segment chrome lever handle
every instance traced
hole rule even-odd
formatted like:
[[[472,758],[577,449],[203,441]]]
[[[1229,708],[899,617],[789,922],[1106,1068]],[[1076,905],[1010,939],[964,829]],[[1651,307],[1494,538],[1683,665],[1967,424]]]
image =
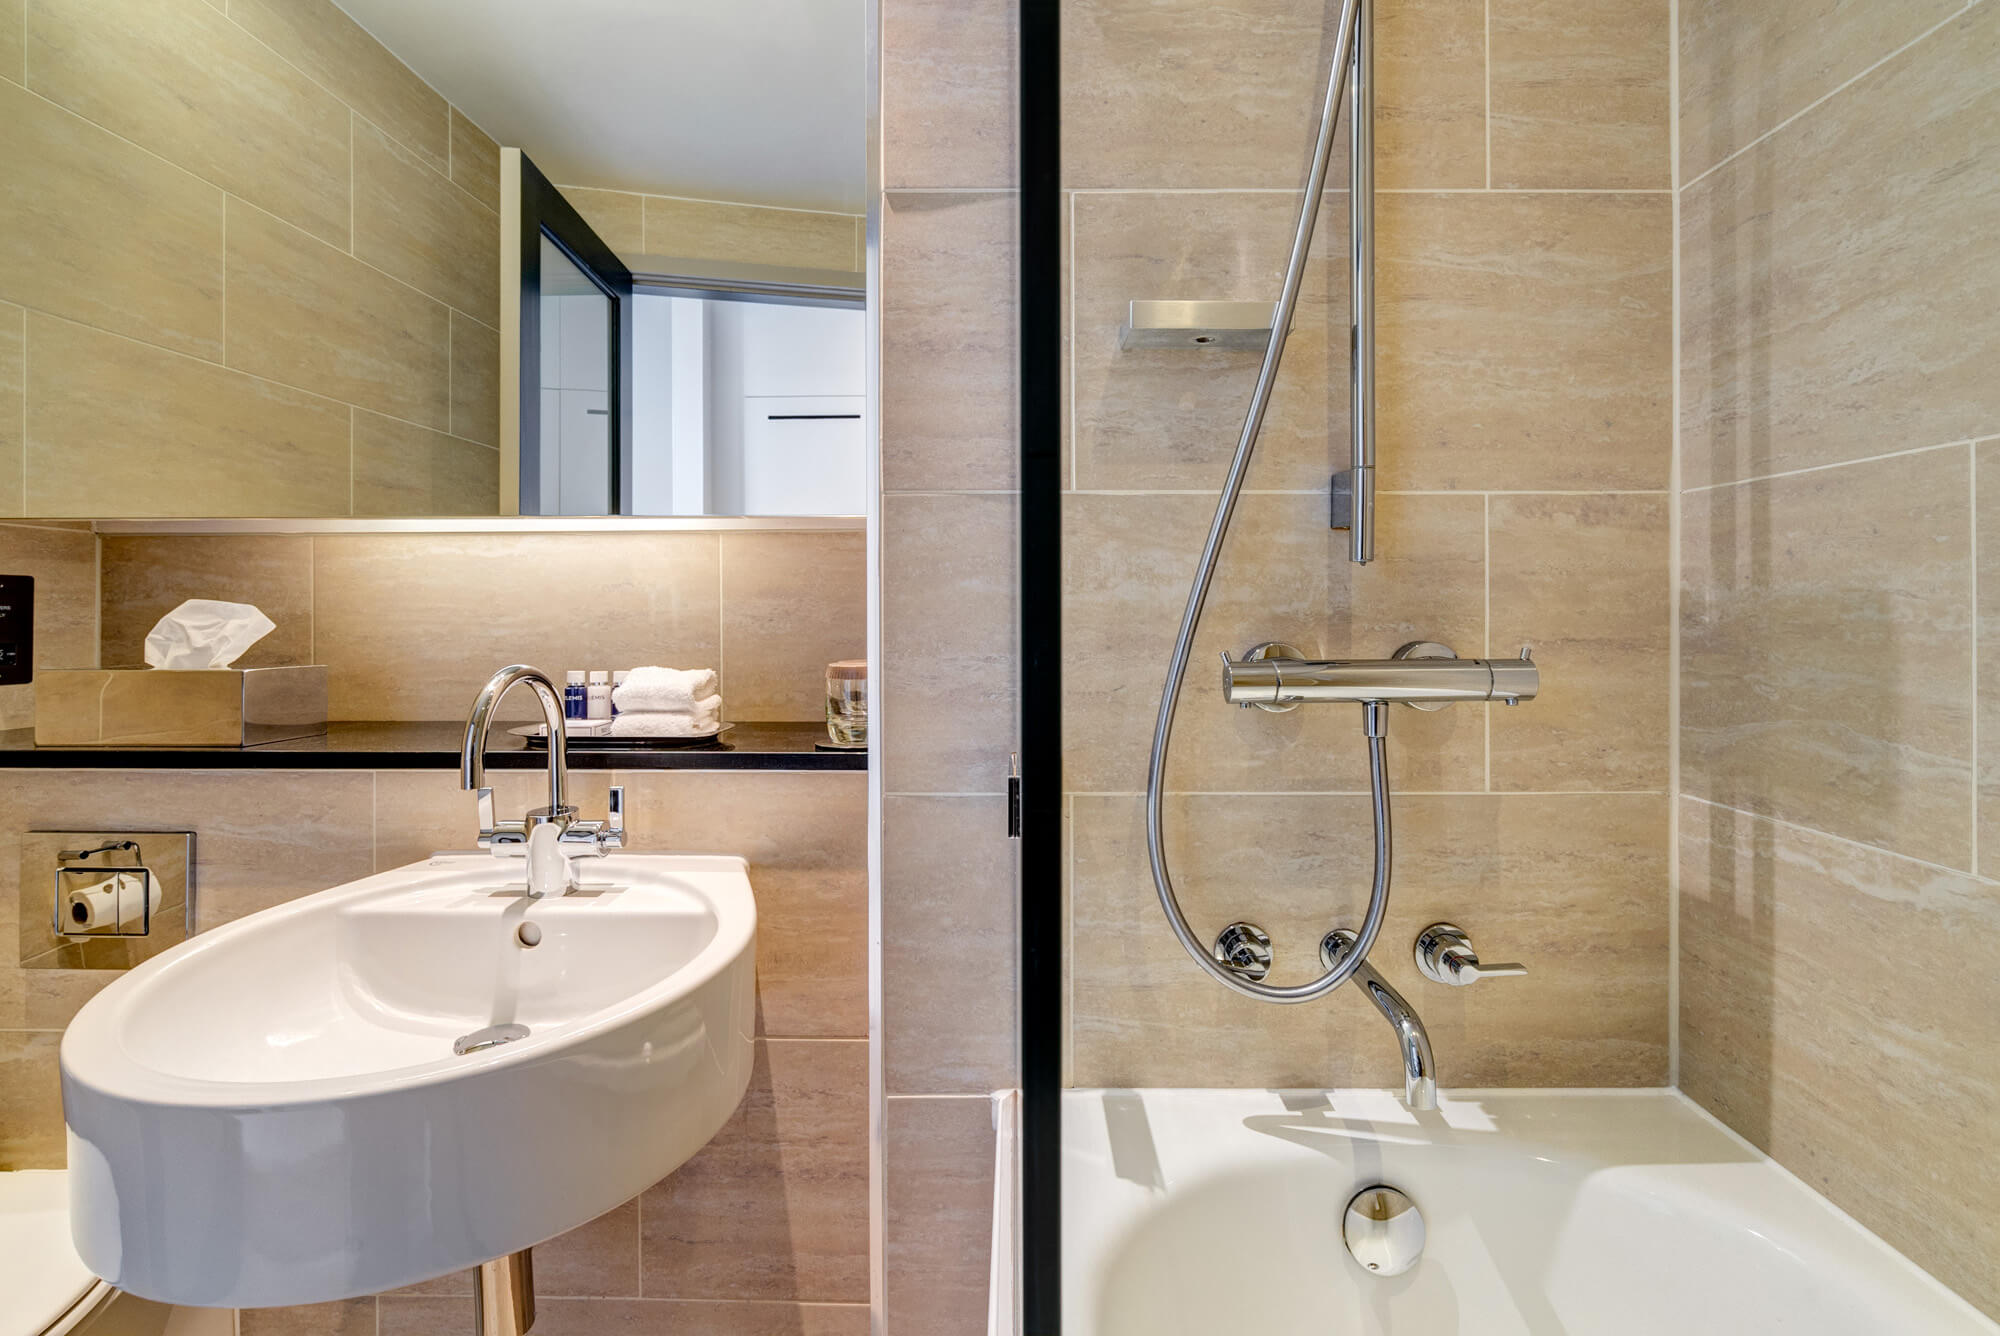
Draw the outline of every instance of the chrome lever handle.
[[[1520,977],[1529,973],[1526,965],[1515,962],[1481,963],[1465,931],[1450,923],[1435,923],[1424,929],[1417,937],[1413,954],[1417,968],[1424,977],[1440,984],[1457,987],[1468,986],[1483,978]]]

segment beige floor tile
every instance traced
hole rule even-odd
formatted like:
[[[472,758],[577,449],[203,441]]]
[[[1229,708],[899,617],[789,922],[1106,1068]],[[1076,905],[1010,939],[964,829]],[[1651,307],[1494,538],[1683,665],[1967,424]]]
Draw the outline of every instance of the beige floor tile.
[[[1376,184],[1379,189],[1440,188],[1480,188],[1486,186],[1486,6],[1483,0],[1383,0],[1374,7],[1376,98],[1374,127]]]
[[[1010,194],[897,194],[887,197],[883,225],[882,477],[885,490],[992,490],[1014,488],[1017,474],[1018,416],[1015,198]]]
[[[256,667],[313,663],[311,539],[304,535],[242,535],[105,536],[100,540],[100,660],[103,667],[143,667],[145,638],[160,619],[188,598],[214,599],[255,604],[277,627],[236,660],[235,667]]]
[[[309,1305],[242,1310],[240,1317],[240,1336],[376,1336],[377,1306],[374,1296]]]
[[[1665,797],[1647,795],[1402,797],[1394,806],[1396,867],[1391,907],[1375,956],[1377,967],[1416,1007],[1428,1027],[1442,1086],[1614,1086],[1662,1084],[1667,1078],[1667,882]],[[1071,941],[1076,1086],[1401,1086],[1402,1072],[1392,1031],[1352,987],[1316,1004],[1277,1008],[1226,991],[1188,960],[1162,916],[1147,868],[1142,800],[1078,796],[1075,811]],[[1276,957],[1272,983],[1302,982],[1318,975],[1317,944],[1328,928],[1359,925],[1366,905],[1373,846],[1365,797],[1227,795],[1171,799],[1165,817],[1169,862],[1183,908],[1202,941],[1244,916],[1270,932]],[[1464,926],[1487,959],[1524,961],[1531,973],[1471,990],[1446,990],[1417,977],[1409,949],[1419,929],[1441,919]]]
[[[1530,645],[1541,670],[1540,697],[1518,707],[1490,707],[1491,783],[1496,790],[1665,790],[1668,776],[1669,640],[1671,631],[1669,505],[1666,496],[1497,496],[1490,498],[1490,653],[1505,658]]]
[[[2000,162],[2000,85],[1990,74],[2000,63],[2000,9],[1982,5],[1684,191],[1681,217],[1683,484],[1693,487],[1990,435],[2000,421],[2000,389],[1992,370],[2000,353]]]
[[[731,720],[822,720],[825,712],[827,663],[866,657],[866,539],[862,533],[743,533],[721,535],[722,591],[723,691]]]
[[[2000,911],[1992,886],[1790,826],[1686,800],[1681,818],[1681,1081],[1686,1092],[1895,1247],[1989,1312],[2000,1311],[2000,1280],[1990,1263],[2000,1246],[2000,1221],[1990,1209],[2000,1155],[2000,1125],[1990,1116],[2000,1090],[2000,985],[1988,971],[1902,967],[1935,954],[1939,943],[1979,940],[1993,933]]]
[[[762,1040],[749,1091],[731,1122],[693,1159],[641,1197],[643,1292],[656,1297],[789,1299],[819,1302],[862,1302],[868,1296],[868,1180],[866,1042],[860,1041]]]
[[[1980,856],[1979,873],[2000,882],[2000,440],[1977,446],[1976,464],[1978,481],[1976,549],[1980,555],[1976,577],[1978,592],[1975,657],[1978,698],[1977,729],[1980,745],[1977,763],[1979,788],[1977,834]]]
[[[27,28],[29,89],[338,247],[348,245],[351,110],[302,71],[202,0],[77,0],[59,5],[31,7]]]
[[[356,515],[397,516],[469,515],[490,517],[499,513],[499,452],[492,447],[357,409],[354,420],[352,512]]]
[[[648,195],[643,197],[643,235],[645,253],[724,262],[739,262],[842,271],[857,269],[856,233],[859,220],[853,215],[770,208]]]
[[[1490,7],[1492,186],[1504,189],[1669,189],[1672,185],[1670,139],[1671,8],[1666,0],[1494,0]]]
[[[643,225],[643,197],[635,193],[575,186],[561,186],[560,191],[605,244],[622,258],[630,259],[646,252]]]
[[[1383,196],[1377,199],[1379,485],[1392,489],[1646,489],[1666,486],[1671,455],[1672,274],[1671,203],[1665,196],[1473,193]]]
[[[883,168],[888,188],[961,187],[1009,187],[1017,180],[1015,129],[1018,122],[1017,5],[1009,0],[894,0],[882,7],[881,61]]]
[[[993,1189],[993,1133],[991,1099],[977,1096],[962,1098],[891,1098],[886,1107],[887,1267],[886,1321],[890,1329],[933,1336],[977,1336],[986,1331]]]
[[[372,126],[357,121],[355,132],[354,255],[491,327],[499,324],[499,220],[496,212],[450,182],[444,174]]]
[[[556,1297],[537,1302],[536,1336],[757,1336],[869,1336],[869,1311],[866,1303],[830,1304],[763,1301],[687,1301],[664,1299],[589,1299]],[[385,1298],[382,1303],[380,1336],[434,1336],[459,1329],[471,1320],[469,1299]]]
[[[58,1063],[60,1032],[0,1031],[0,1171],[65,1168],[66,1142],[62,1112]]]
[[[533,1265],[537,1297],[637,1297],[639,1293],[639,1204],[636,1198],[575,1229],[533,1249]]]
[[[885,799],[882,887],[882,1027],[886,1088],[896,1094],[985,1092],[1018,1085],[1017,851],[1008,834],[1005,796],[955,797],[891,796]]]
[[[471,119],[455,107],[450,110],[450,174],[452,181],[490,208],[497,210],[500,204],[499,171],[499,150],[497,144]]]
[[[71,530],[0,524],[0,570],[35,579],[36,617],[35,667],[39,669],[97,667],[96,542],[94,535]],[[34,718],[34,683],[0,687],[0,729],[32,727]]]
[[[0,302],[0,515],[15,516],[24,514],[23,460],[26,375],[26,309]]]
[[[1971,867],[1973,647],[1968,447],[1951,448],[1687,495],[1683,511],[1681,721],[1683,792],[1952,867]]]

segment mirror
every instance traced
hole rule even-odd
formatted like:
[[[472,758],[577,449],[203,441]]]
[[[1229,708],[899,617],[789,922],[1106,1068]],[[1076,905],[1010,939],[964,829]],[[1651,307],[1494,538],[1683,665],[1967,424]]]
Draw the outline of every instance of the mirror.
[[[0,459],[0,515],[64,519],[658,515],[853,515],[864,511],[865,0],[746,0],[726,6],[614,0],[235,0],[228,8],[123,0],[42,0],[28,8],[19,52],[0,51],[0,179]]]

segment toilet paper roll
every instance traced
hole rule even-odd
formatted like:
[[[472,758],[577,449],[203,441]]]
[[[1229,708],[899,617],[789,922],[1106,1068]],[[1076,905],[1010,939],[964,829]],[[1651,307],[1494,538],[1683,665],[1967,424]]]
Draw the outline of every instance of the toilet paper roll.
[[[68,891],[64,913],[64,931],[70,933],[116,931],[137,933],[145,927],[149,913],[158,913],[161,897],[161,885],[158,878],[127,871],[117,873],[103,881]],[[142,896],[142,886],[150,886],[150,892]],[[150,898],[150,907],[143,902]]]

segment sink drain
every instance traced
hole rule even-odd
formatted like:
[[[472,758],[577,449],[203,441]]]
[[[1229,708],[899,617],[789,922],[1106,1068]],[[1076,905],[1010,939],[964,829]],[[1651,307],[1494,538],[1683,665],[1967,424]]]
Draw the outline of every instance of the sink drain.
[[[1343,1239],[1354,1260],[1373,1273],[1386,1276],[1398,1275],[1411,1269],[1420,1260],[1426,1241],[1426,1227],[1414,1202],[1398,1189],[1380,1184],[1362,1189],[1348,1202],[1343,1223]]]

